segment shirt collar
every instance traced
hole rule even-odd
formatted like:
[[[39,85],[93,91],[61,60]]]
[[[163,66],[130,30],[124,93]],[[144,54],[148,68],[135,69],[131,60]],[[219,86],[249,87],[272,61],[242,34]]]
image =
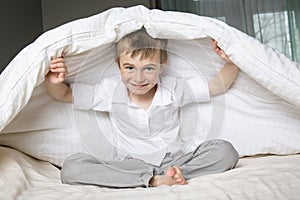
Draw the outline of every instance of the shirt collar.
[[[172,93],[171,88],[168,88],[168,84],[164,84],[159,78],[157,85],[157,90],[155,94],[152,102],[152,106],[163,106],[168,105],[172,103]],[[128,95],[128,91],[126,87],[121,80],[117,85],[113,93],[112,102],[115,103],[123,103],[128,104],[130,101],[130,99]]]
[[[172,103],[172,92],[168,86],[167,84],[161,82],[163,81],[159,80],[157,84],[157,90],[155,94],[154,98],[152,102],[153,107],[154,105],[159,106],[163,106],[168,105]]]
[[[115,89],[113,93],[112,102],[115,103],[128,103],[130,100],[128,94],[127,88],[126,87],[121,80],[120,80]]]

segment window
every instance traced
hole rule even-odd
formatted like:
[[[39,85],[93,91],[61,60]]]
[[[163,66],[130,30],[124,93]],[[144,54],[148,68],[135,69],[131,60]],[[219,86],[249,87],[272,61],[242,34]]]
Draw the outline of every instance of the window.
[[[188,12],[211,17],[217,18],[259,40],[269,46],[275,49],[289,57],[293,60],[300,62],[300,42],[299,38],[300,20],[300,0],[161,0],[157,5],[163,10],[172,10]]]
[[[253,15],[254,35],[257,39],[271,47],[278,50],[279,52],[283,53],[289,57],[292,57],[291,48],[291,42],[289,32],[290,32],[288,24],[289,24],[286,10],[282,12],[267,13],[255,14]]]

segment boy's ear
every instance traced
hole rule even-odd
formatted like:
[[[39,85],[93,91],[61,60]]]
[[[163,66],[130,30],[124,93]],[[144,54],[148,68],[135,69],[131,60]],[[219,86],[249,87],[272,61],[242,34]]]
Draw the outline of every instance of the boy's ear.
[[[167,65],[168,63],[168,59],[166,59],[163,63],[163,65]]]
[[[116,58],[115,61],[119,68],[120,68],[120,63],[119,58]]]
[[[160,72],[161,74],[167,66],[168,60],[164,61],[161,65]]]

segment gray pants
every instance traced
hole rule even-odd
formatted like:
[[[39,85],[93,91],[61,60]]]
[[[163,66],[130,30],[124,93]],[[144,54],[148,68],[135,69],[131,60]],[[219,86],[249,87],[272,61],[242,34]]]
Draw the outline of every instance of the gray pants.
[[[126,159],[121,161],[101,161],[89,155],[81,153],[78,153],[68,157],[63,165],[61,172],[61,179],[63,183],[74,184],[89,184],[110,187],[122,188],[137,187],[148,187],[151,178],[155,175],[164,175],[167,169],[172,166],[177,166],[180,168],[185,179],[189,179],[203,175],[222,172],[234,168],[238,161],[239,157],[238,153],[230,143],[226,141],[218,139],[202,142],[195,151],[184,155],[173,155],[167,154],[160,167],[156,167],[141,160],[133,158]]]

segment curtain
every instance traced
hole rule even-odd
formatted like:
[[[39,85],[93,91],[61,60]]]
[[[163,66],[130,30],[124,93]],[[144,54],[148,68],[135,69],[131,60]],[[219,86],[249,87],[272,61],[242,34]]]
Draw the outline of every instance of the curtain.
[[[259,40],[269,46],[275,49],[289,57],[295,61],[300,62],[300,0],[157,0],[156,3],[157,8],[164,10],[179,11],[186,12],[217,18]]]
[[[186,12],[197,14],[200,14],[199,9],[198,11],[199,7],[198,5],[199,3],[198,1],[190,0],[158,0],[156,6],[157,4],[157,7],[163,10],[175,11]]]
[[[300,62],[300,1],[298,0],[286,0],[287,4],[288,19],[289,19],[288,24],[291,37],[291,42],[292,56],[296,61]]]

